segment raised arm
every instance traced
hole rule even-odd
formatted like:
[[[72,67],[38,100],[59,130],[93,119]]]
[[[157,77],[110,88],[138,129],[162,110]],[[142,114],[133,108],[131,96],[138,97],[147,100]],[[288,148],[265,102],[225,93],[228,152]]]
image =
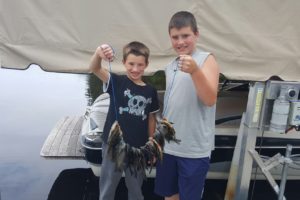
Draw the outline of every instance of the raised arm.
[[[219,68],[217,63],[213,55],[209,55],[208,57],[201,68],[198,67],[196,63],[191,56],[185,55],[184,56],[180,56],[181,64],[181,70],[190,74],[195,86],[197,93],[198,98],[207,106],[211,106],[215,104],[217,99],[218,86],[219,78]]]
[[[106,60],[107,61],[112,61],[113,59],[114,54],[113,50],[109,45],[103,44],[96,49],[91,59],[90,66],[89,64],[89,69],[100,79],[105,83],[107,83],[109,78],[109,72],[105,69],[102,66],[102,59]]]

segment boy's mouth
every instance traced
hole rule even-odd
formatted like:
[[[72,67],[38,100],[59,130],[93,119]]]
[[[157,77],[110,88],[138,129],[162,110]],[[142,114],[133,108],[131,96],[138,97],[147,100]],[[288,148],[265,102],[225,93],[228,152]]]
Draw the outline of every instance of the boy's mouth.
[[[183,51],[187,49],[188,46],[180,46],[176,48],[180,51]]]
[[[182,54],[186,54],[187,53],[187,49],[185,48],[179,48],[178,50],[177,48],[177,53]]]
[[[131,75],[131,77],[135,78],[139,76],[141,74],[139,73],[133,72],[135,73],[130,73]]]

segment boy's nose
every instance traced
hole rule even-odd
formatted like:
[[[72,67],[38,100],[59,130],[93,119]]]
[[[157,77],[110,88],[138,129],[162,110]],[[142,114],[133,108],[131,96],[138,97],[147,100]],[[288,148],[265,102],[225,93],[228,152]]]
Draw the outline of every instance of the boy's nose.
[[[139,67],[136,65],[134,65],[132,69],[134,71],[138,71]]]
[[[181,37],[179,37],[177,42],[179,43],[177,44],[180,44],[184,43],[184,39]]]

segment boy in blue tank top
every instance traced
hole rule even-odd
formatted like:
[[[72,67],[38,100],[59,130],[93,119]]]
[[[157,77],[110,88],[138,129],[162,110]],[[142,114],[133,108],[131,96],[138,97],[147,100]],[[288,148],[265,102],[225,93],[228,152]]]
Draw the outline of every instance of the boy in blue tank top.
[[[98,47],[92,57],[90,65],[90,69],[97,77],[103,81],[104,85],[104,91],[110,93],[110,104],[106,120],[102,137],[103,141],[102,148],[102,161],[100,177],[100,200],[114,200],[115,192],[118,184],[122,176],[123,171],[119,171],[115,169],[115,163],[111,160],[107,154],[107,141],[112,124],[117,120],[123,133],[123,138],[126,143],[133,147],[142,147],[148,140],[148,138],[153,136],[155,129],[156,122],[155,118],[155,114],[159,109],[157,92],[155,88],[143,82],[142,77],[149,62],[148,60],[150,51],[143,43],[137,42],[132,42],[123,47],[123,64],[126,70],[126,75],[117,75],[108,71],[102,67],[102,59],[110,62],[113,60],[114,52],[110,46],[105,44]],[[125,181],[128,191],[128,200],[140,200],[144,199],[141,189],[144,177],[144,171],[140,170],[135,174],[131,173],[129,168],[124,169],[125,177]]]
[[[163,115],[168,121],[172,122],[175,129],[177,138],[181,140],[180,144],[174,143],[166,143],[164,149],[164,161],[157,164],[155,187],[155,193],[165,197],[165,200],[201,200],[205,180],[209,167],[209,160],[211,152],[214,148],[215,122],[215,112],[217,96],[219,76],[219,68],[214,56],[210,53],[197,50],[196,45],[199,35],[196,20],[191,12],[181,11],[174,14],[169,23],[169,34],[173,48],[179,56],[166,66],[165,72],[166,76],[166,89],[164,101],[164,108]]]

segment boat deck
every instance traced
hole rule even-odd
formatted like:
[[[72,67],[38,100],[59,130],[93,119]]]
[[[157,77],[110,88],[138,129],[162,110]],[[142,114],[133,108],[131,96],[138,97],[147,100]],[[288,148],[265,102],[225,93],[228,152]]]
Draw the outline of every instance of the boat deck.
[[[84,159],[84,150],[80,142],[80,132],[84,117],[82,116],[67,116],[59,120],[51,131],[44,143],[40,153],[41,156],[48,159]],[[222,128],[217,128],[216,131],[218,135],[237,135],[237,128],[227,126],[226,129],[223,125]]]
[[[83,120],[83,116],[67,116],[59,120],[46,139],[41,150],[40,155],[48,159],[84,159],[84,152],[82,147],[80,143],[80,137],[79,137]]]

